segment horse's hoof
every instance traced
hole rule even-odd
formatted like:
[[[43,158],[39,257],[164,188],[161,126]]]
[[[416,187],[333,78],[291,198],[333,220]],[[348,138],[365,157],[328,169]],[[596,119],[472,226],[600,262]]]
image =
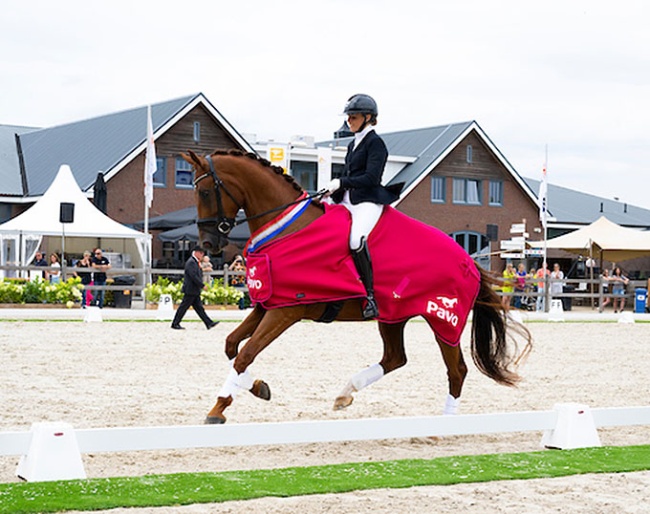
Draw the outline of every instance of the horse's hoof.
[[[205,419],[204,424],[223,424],[227,421],[225,417],[207,416]]]
[[[253,395],[259,398],[267,401],[271,399],[271,393],[270,388],[267,383],[261,380],[255,380],[252,387],[250,391]]]
[[[340,396],[335,399],[333,410],[342,410],[346,408],[352,404],[353,402],[353,397],[351,396]]]

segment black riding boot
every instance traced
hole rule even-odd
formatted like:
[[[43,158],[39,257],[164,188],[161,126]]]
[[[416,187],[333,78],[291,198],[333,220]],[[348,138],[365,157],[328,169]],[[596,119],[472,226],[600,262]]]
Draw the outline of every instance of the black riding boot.
[[[374,298],[373,275],[372,265],[366,239],[362,238],[361,246],[357,249],[352,251],[353,260],[367,293],[367,302],[363,311],[363,315],[364,319],[372,319],[378,316],[378,309]]]

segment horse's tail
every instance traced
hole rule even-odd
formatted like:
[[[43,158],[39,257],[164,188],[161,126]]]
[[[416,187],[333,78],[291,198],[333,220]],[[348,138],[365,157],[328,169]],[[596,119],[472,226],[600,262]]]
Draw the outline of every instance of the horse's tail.
[[[529,331],[523,325],[512,320],[508,324],[508,310],[503,305],[494,289],[501,282],[488,274],[482,267],[477,264],[477,268],[480,273],[480,289],[473,310],[471,349],[473,361],[482,373],[503,385],[514,386],[520,380],[520,376],[513,368],[525,359],[532,347],[532,337]],[[512,331],[526,340],[526,346],[520,352],[516,340],[512,335]]]

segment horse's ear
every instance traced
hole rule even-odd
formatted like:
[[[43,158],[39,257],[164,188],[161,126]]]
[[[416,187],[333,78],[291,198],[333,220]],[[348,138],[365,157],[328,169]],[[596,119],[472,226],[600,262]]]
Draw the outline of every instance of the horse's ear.
[[[201,167],[201,161],[198,155],[191,150],[187,150],[189,155],[182,153],[180,154],[183,159],[187,162],[195,167]]]

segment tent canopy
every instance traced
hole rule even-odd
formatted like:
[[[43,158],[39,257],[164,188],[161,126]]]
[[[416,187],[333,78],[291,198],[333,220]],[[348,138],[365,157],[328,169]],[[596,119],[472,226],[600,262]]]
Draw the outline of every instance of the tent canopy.
[[[61,243],[64,235],[66,252],[80,253],[84,250],[97,246],[117,252],[130,254],[134,266],[142,267],[146,261],[147,249],[150,242],[150,236],[127,227],[108,217],[94,206],[80,189],[68,165],[62,165],[55,179],[39,201],[23,213],[8,221],[0,226],[0,259],[2,263],[13,262],[25,265],[31,261],[35,252],[44,241],[50,251],[63,247]],[[60,223],[61,203],[70,203],[74,205],[73,219],[72,223]]]
[[[547,249],[561,249],[573,253],[585,255],[591,254],[611,262],[618,262],[644,256],[650,255],[650,233],[624,227],[610,221],[606,217],[602,216],[592,224],[570,233],[551,239],[547,241]]]
[[[155,230],[169,230],[189,225],[196,223],[198,216],[196,206],[191,206],[189,207],[174,211],[150,218],[148,222],[148,228]],[[144,229],[144,219],[133,224],[136,229]]]
[[[183,240],[198,242],[198,225],[194,222],[193,224],[183,226],[160,233],[157,237],[164,242],[175,242]],[[242,224],[235,226],[228,236],[229,241],[236,244],[241,243],[245,243],[250,237],[250,232],[247,224]]]

